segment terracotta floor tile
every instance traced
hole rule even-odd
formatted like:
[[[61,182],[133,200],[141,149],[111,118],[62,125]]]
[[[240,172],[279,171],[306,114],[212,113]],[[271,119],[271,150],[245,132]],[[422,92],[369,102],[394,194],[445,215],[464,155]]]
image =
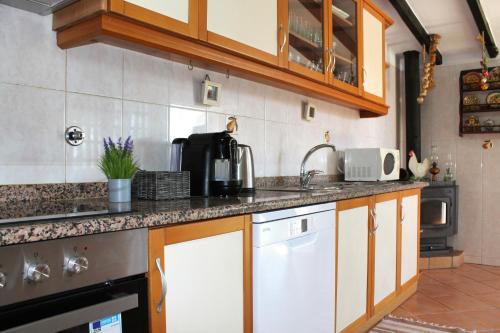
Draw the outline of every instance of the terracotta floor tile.
[[[478,282],[464,277],[464,280],[447,283],[446,284],[464,293],[473,296],[479,294],[495,293],[497,290],[483,283]]]
[[[418,291],[423,294],[427,296],[432,298],[436,297],[452,295],[457,293],[460,292],[456,289],[442,283],[436,281],[435,283],[430,283],[422,284],[421,285],[419,281],[418,287]]]
[[[466,270],[459,271],[459,275],[465,276],[476,281],[483,282],[481,281],[500,280],[500,275],[495,274],[488,271],[476,268],[468,270]]]
[[[416,315],[432,313],[437,313],[450,311],[450,309],[444,305],[418,292],[404,303],[400,306],[406,311]]]
[[[496,308],[500,308],[500,291],[497,292],[488,294],[484,294],[476,295],[475,298],[483,302],[493,306]]]
[[[419,315],[418,319],[425,321],[429,323],[433,323],[443,325],[463,328],[469,330],[489,329],[489,327],[483,324],[479,319],[472,315],[467,312],[447,312],[449,313],[431,314]]]
[[[473,311],[469,312],[470,316],[480,321],[482,325],[486,326],[486,328],[495,329],[500,329],[500,309],[494,309],[496,310],[477,311]]]
[[[454,282],[462,282],[464,278],[465,279],[469,279],[460,274],[459,273],[456,269],[437,269],[435,270],[430,270],[426,275],[431,278],[443,283]]]
[[[500,267],[498,266],[480,265],[481,269],[482,269],[495,274],[500,275]]]
[[[414,318],[417,317],[410,312],[406,310],[401,307],[399,307],[391,313],[392,315],[405,318]]]
[[[489,304],[488,304],[468,295],[463,294],[459,293],[454,293],[456,294],[432,298],[436,301],[455,311],[478,310],[487,310],[492,309],[495,307]]]
[[[485,281],[481,282],[484,284],[491,287],[496,289],[499,290],[500,290],[500,278],[499,280]]]

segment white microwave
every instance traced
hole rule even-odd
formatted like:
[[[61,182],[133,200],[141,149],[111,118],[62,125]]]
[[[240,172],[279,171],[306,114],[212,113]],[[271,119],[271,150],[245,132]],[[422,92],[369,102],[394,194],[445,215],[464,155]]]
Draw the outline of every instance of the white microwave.
[[[345,181],[375,181],[398,180],[400,175],[400,152],[396,149],[374,148],[364,148],[360,149],[349,149],[345,151],[344,165]]]

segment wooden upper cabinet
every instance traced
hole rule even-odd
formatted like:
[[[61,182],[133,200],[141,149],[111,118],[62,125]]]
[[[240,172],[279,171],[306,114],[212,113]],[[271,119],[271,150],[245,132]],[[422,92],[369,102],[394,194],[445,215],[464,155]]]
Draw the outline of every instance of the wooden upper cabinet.
[[[363,96],[375,102],[385,104],[385,31],[386,25],[385,20],[381,13],[371,5],[371,3],[365,0],[363,3],[362,16],[362,39],[363,59],[362,78]]]
[[[280,33],[278,19],[278,0],[200,0],[202,17],[206,14],[206,22],[201,23],[200,38],[210,43],[271,64],[278,65],[279,52],[278,41]]]
[[[332,61],[329,70],[329,82],[338,88],[357,95],[361,95],[361,88],[359,83],[361,80],[361,74],[359,70],[360,38],[362,31],[360,17],[362,10],[361,1],[355,0],[332,0],[329,17],[330,19],[331,41],[329,52],[331,53]]]
[[[110,0],[110,10],[115,12],[145,23],[180,34],[196,38],[198,37],[198,21],[199,0]]]
[[[285,31],[285,36],[281,42],[280,49],[283,49],[283,58],[281,65],[298,74],[324,82],[328,80],[327,71],[331,60],[331,56],[328,52],[327,47],[329,44],[328,21],[328,4],[330,0],[284,0],[281,9],[286,13],[281,18],[283,22],[282,25]]]

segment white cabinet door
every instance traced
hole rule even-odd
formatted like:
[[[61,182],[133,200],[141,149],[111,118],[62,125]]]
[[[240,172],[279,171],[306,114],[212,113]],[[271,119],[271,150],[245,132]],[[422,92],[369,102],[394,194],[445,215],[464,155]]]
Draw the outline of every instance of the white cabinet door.
[[[167,293],[165,306],[166,312],[167,333],[234,333],[243,332],[243,231],[228,233],[165,246],[164,253],[165,272],[167,281]]]
[[[374,306],[396,291],[397,243],[398,203],[397,197],[394,199],[376,203],[374,210],[374,229],[375,249],[374,253],[375,257],[374,264]]]
[[[417,275],[418,267],[418,261],[419,251],[418,247],[419,231],[419,196],[417,195],[402,197],[401,208],[401,285],[403,285]]]
[[[338,245],[337,288],[337,299],[336,330],[338,333],[366,314],[367,306],[368,251],[368,219],[369,205],[338,211]]]
[[[278,55],[278,31],[277,0],[207,0],[207,29],[208,31],[254,48],[274,56]]]
[[[363,88],[365,92],[379,98],[384,99],[384,65],[385,61],[384,56],[384,25],[382,21],[368,6],[363,9],[363,64]]]
[[[127,2],[166,16],[185,23],[188,23],[189,19],[189,0],[126,0]]]

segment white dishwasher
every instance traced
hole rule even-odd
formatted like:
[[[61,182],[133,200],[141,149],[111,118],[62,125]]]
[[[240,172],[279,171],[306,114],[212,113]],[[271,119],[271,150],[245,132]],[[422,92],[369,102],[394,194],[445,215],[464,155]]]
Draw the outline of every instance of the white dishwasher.
[[[254,333],[330,333],[334,331],[335,305],[335,203],[329,203],[263,213],[253,214],[253,297]]]

